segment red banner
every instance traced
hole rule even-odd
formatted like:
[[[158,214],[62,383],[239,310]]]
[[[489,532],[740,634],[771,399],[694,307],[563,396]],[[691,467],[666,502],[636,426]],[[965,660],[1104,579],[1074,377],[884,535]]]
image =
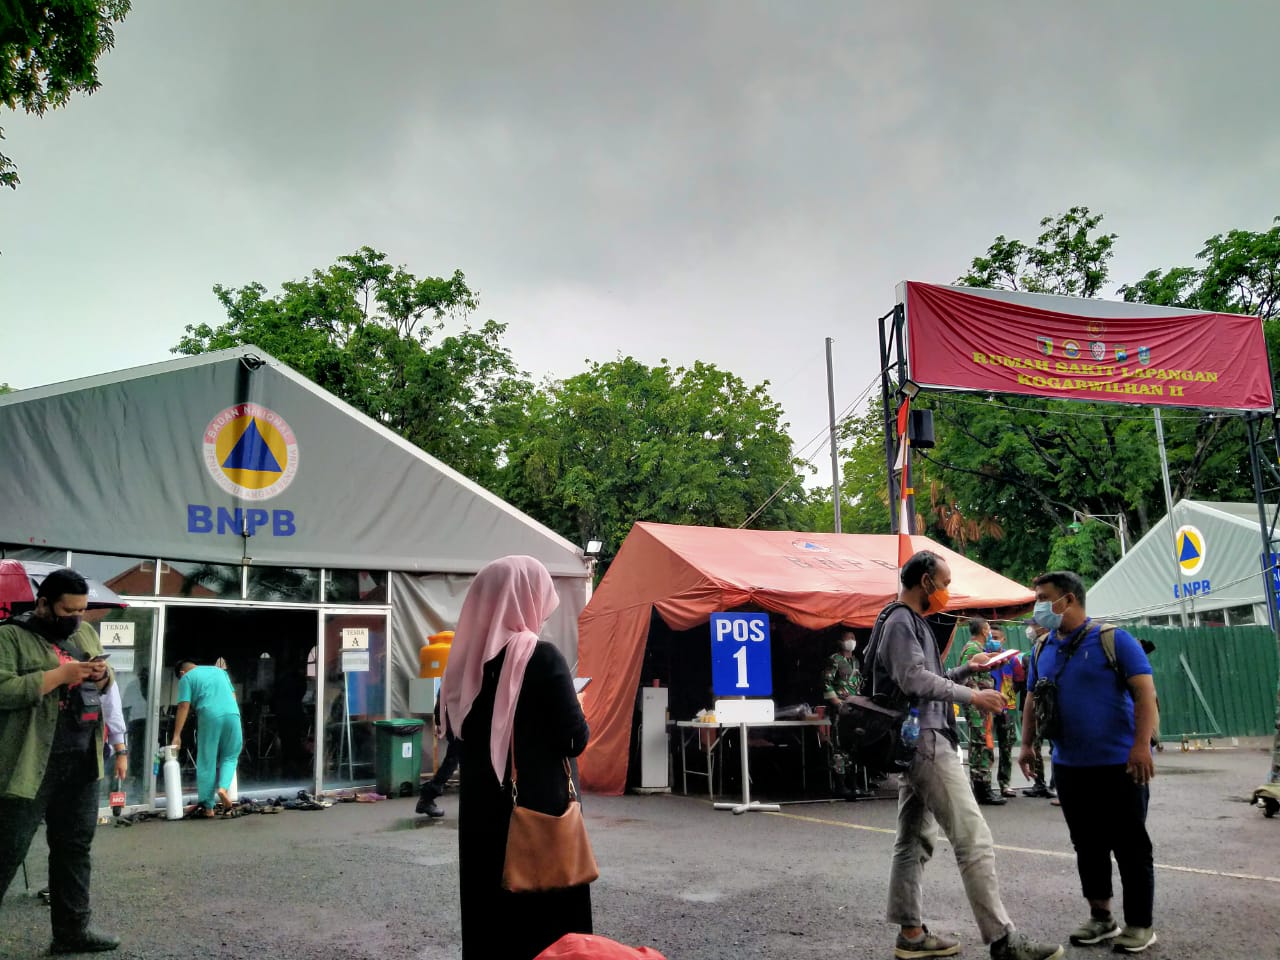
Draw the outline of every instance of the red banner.
[[[1274,402],[1262,322],[1258,317],[1173,310],[1123,303],[1096,302],[1108,315],[1095,316],[1053,311],[944,286],[912,282],[905,284],[909,377],[921,386],[1143,405],[1272,412]],[[1051,298],[1067,307],[1078,300]]]

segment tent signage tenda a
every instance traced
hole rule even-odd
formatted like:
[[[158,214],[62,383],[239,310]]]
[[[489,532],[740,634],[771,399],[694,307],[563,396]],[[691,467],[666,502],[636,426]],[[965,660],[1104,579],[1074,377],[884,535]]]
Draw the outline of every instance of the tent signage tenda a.
[[[254,403],[242,403],[224,409],[212,419],[203,434],[203,460],[210,475],[221,489],[241,500],[263,501],[276,496],[288,488],[298,473],[299,456],[296,436],[285,419],[273,410]],[[260,530],[273,536],[286,537],[296,533],[296,520],[292,510],[281,509],[213,507],[205,504],[187,504],[187,532],[197,534],[254,535]]]

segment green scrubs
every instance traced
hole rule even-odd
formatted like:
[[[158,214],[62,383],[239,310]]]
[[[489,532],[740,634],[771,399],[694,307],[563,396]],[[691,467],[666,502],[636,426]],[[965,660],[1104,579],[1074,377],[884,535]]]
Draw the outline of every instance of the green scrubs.
[[[178,703],[189,702],[196,713],[198,726],[196,771],[199,802],[212,810],[217,803],[216,790],[230,788],[242,747],[241,718],[227,671],[215,666],[197,666],[187,672],[179,681]]]

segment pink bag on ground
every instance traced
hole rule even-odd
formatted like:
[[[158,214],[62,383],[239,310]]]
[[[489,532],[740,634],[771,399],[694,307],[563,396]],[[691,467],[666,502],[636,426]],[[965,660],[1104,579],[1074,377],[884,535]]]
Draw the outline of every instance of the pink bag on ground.
[[[534,960],[666,960],[665,956],[649,947],[629,947],[605,937],[591,934],[568,933],[536,956]]]

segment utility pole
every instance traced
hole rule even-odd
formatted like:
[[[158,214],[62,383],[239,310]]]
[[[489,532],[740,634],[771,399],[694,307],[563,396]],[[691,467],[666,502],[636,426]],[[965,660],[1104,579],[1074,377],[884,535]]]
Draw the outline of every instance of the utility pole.
[[[841,499],[840,492],[841,480],[839,467],[835,400],[832,352],[833,339],[829,337],[825,339],[828,396],[829,407],[830,450],[832,469],[832,490],[834,517],[834,532],[838,534],[842,532],[841,517]]]

